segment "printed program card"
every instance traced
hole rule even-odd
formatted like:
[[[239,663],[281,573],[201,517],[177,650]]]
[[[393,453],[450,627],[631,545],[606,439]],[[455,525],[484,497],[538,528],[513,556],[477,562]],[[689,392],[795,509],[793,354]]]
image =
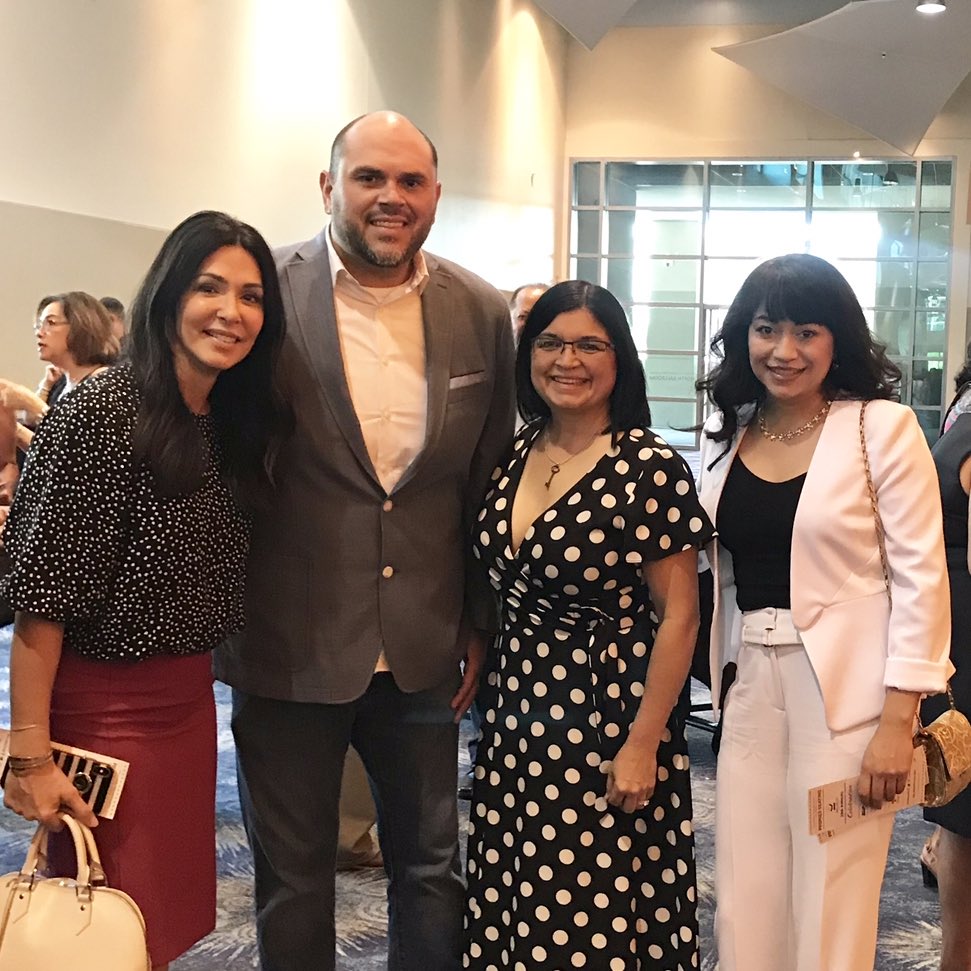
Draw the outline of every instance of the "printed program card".
[[[841,832],[870,818],[896,812],[923,802],[927,780],[927,768],[923,747],[916,747],[910,773],[904,790],[893,800],[884,804],[879,810],[862,805],[857,792],[857,776],[812,788],[808,793],[809,827],[810,835],[816,835],[821,842],[825,842]]]

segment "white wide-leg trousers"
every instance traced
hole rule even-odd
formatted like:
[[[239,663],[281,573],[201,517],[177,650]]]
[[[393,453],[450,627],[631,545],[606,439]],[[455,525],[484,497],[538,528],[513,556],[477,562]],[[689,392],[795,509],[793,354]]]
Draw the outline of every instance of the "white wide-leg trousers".
[[[822,844],[809,834],[808,791],[811,787],[856,775],[876,722],[835,734],[828,729],[818,682],[787,610],[772,608],[745,614],[737,677],[726,698],[716,784],[716,935],[720,971],[873,971],[880,892],[893,825],[893,814],[869,820]]]

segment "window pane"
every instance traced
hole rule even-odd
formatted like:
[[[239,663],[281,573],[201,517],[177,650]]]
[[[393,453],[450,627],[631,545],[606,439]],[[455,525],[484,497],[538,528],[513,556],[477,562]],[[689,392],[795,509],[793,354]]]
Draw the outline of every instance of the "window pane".
[[[642,358],[647,384],[648,397],[679,397],[693,400],[695,395],[695,382],[697,378],[698,359],[696,355],[676,355],[653,352],[649,350]]]
[[[813,196],[816,205],[830,207],[863,209],[874,208],[914,208],[916,201],[916,163],[892,161],[888,162],[877,162],[861,160],[851,160],[842,162],[814,162]]]
[[[571,242],[571,253],[596,254],[600,252],[599,239],[599,210],[575,210],[572,215]]]
[[[671,350],[697,350],[698,312],[697,308],[653,307],[635,304],[630,311],[632,335],[636,346],[641,352],[651,348]]]
[[[610,259],[606,261],[607,275],[606,287],[626,308],[634,301],[633,290],[633,277],[634,261],[629,259]]]
[[[892,356],[909,356],[912,352],[914,337],[914,314],[912,310],[901,311],[885,310],[867,310],[865,313],[870,327],[878,339],[886,345],[887,353]]]
[[[915,264],[910,262],[868,261],[837,261],[836,265],[849,282],[862,306],[901,309],[913,306],[915,281]]]
[[[694,213],[642,210],[627,212],[608,211],[607,215],[610,226],[612,254],[621,252],[614,249],[614,221],[619,219],[630,227],[631,241],[627,244],[633,247],[625,252],[642,256],[665,255],[700,255],[703,223],[701,211]]]
[[[939,437],[942,418],[941,409],[916,408],[915,411],[918,422],[924,432],[929,444],[933,444]]]
[[[787,253],[804,251],[807,243],[807,228],[804,210],[790,212],[742,211],[711,211],[708,218],[705,251],[708,256],[753,256],[761,260]]]
[[[577,162],[574,166],[574,197],[573,204],[579,206],[600,205],[601,201],[600,188],[600,171],[601,167],[599,162]]]
[[[682,304],[699,302],[699,285],[700,261],[684,259],[611,259],[607,261],[607,286],[620,302],[626,306],[632,303],[669,303]]]
[[[943,387],[943,371],[942,362],[936,361],[914,360],[912,364],[911,391],[911,404],[917,406],[921,405],[935,407],[939,407],[942,403]]]
[[[737,260],[721,259],[706,259],[705,264],[704,293],[704,303],[708,305],[720,305],[727,306],[731,303],[747,276],[762,261],[758,259],[741,259]]]
[[[604,253],[614,256],[633,256],[635,252],[634,234],[635,230],[635,210],[604,210],[604,217],[605,224],[604,233]]]
[[[710,206],[747,208],[760,207],[775,207],[804,208],[806,204],[806,194],[805,187],[807,163],[767,162],[712,163],[710,170]]]
[[[700,294],[700,260],[686,259],[642,259],[637,261],[636,270],[633,276],[633,300],[640,303],[659,302],[682,304],[699,302]]]
[[[700,164],[675,164],[636,162],[607,162],[606,167],[606,182],[607,204],[613,206],[701,206],[703,202],[704,165]]]
[[[944,260],[949,257],[951,246],[951,213],[931,213],[925,212],[920,214],[920,229],[919,258],[923,260]]]
[[[571,272],[571,278],[599,284],[600,262],[598,258],[588,258],[574,258],[570,260]]]
[[[812,216],[811,229],[811,252],[829,260],[841,257],[862,258],[913,258],[916,251],[915,214],[911,212],[851,212],[815,211]]]
[[[944,353],[946,345],[946,315],[943,309],[917,313],[916,318],[914,348],[914,353],[921,356],[935,357]]]
[[[924,161],[921,166],[921,206],[927,208],[941,208],[950,209],[951,205],[952,163],[944,161]]]
[[[650,401],[651,417],[651,427],[675,448],[696,448],[698,443],[698,433],[684,430],[693,427],[698,421],[695,401],[688,402]]]
[[[903,360],[899,358],[891,357],[900,369],[902,373],[902,377],[900,387],[900,401],[904,404],[910,405],[911,401],[911,384],[910,380],[911,364],[910,360]]]
[[[931,310],[945,308],[947,304],[948,270],[948,265],[943,263],[921,263],[918,268],[917,281],[917,304],[919,308]]]

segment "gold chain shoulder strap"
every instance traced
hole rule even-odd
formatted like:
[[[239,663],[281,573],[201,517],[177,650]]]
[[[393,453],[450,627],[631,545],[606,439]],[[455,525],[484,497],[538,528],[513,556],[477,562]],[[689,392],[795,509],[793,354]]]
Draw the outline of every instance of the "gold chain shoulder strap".
[[[876,492],[873,481],[868,452],[865,433],[865,414],[868,401],[864,400],[861,404],[859,415],[859,435],[867,488],[874,522],[885,586],[888,598],[892,602],[892,598],[884,529],[878,506]]]

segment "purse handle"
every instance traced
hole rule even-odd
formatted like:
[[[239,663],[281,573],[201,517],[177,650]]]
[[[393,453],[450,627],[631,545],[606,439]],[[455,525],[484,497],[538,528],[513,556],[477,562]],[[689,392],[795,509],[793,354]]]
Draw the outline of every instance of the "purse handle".
[[[66,813],[59,811],[58,816],[70,832],[74,845],[77,867],[77,882],[79,886],[88,890],[93,886],[106,885],[106,880],[93,834],[87,826]],[[35,878],[42,859],[46,858],[49,830],[43,824],[39,824],[30,844],[24,864],[20,872],[21,882],[32,883]]]
[[[879,512],[875,487],[873,482],[865,434],[865,411],[869,402],[865,400],[861,402],[859,418],[859,434],[868,494],[873,516],[885,587],[888,599],[892,607],[892,599],[891,588],[883,522]],[[949,680],[945,688],[951,710],[956,708]],[[919,728],[923,728],[918,707],[917,720]]]

